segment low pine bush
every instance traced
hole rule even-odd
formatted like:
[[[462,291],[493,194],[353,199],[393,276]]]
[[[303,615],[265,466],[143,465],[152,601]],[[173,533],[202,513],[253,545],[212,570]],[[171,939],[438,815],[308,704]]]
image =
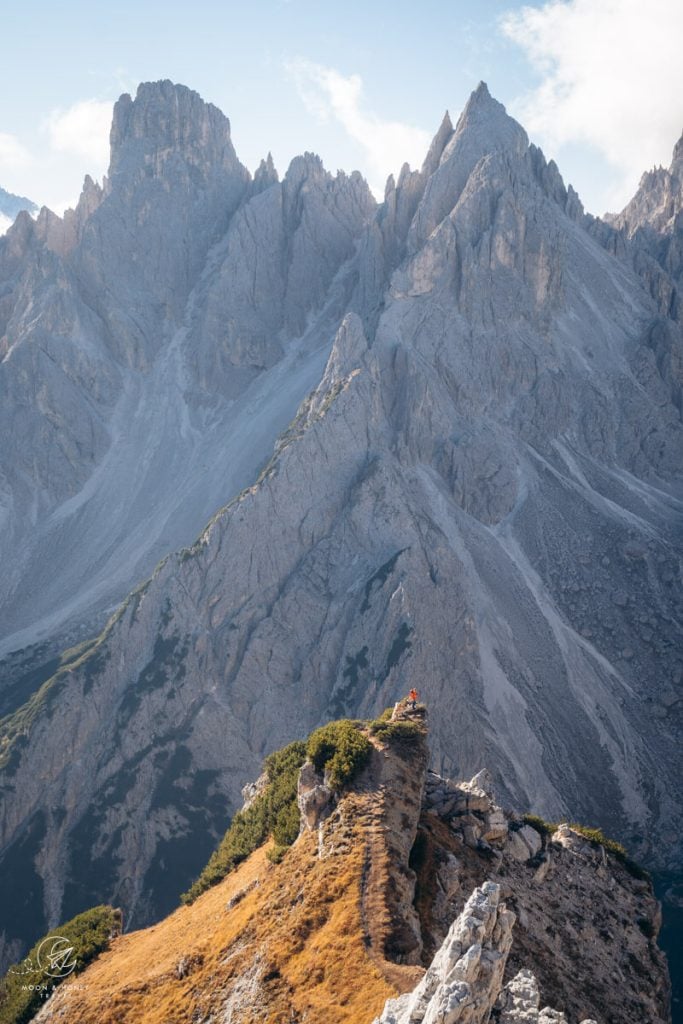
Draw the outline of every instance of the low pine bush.
[[[421,729],[417,723],[405,720],[400,720],[393,722],[379,719],[369,725],[371,733],[383,742],[387,743],[391,743],[395,741],[409,741],[414,739],[419,736]]]
[[[309,737],[306,747],[306,754],[318,771],[325,772],[329,785],[335,790],[341,790],[351,782],[354,777],[368,762],[372,749],[372,745],[365,734],[360,729],[360,724],[346,719],[331,722],[314,731]]]
[[[56,986],[71,979],[107,947],[112,937],[121,932],[121,913],[109,906],[103,905],[87,910],[49,933],[35,944],[21,963],[12,966],[0,984],[0,1024],[25,1024],[33,1018],[44,1001]],[[65,966],[75,963],[75,968],[63,977],[54,977],[44,971],[44,950],[51,948],[48,940],[53,938],[67,940],[59,945],[59,949],[71,947],[65,962]],[[39,950],[42,954],[39,961]]]
[[[297,741],[266,757],[265,767],[268,783],[265,789],[247,809],[236,813],[220,844],[212,855],[203,871],[187,892],[181,896],[181,902],[187,904],[194,902],[202,893],[220,881],[272,835],[279,847],[286,848],[294,842],[299,833],[299,816],[296,797],[298,772],[306,757],[304,742]]]
[[[557,828],[557,824],[549,822],[539,816],[531,814],[524,814],[523,819],[524,823],[529,825],[543,836],[551,836]]]

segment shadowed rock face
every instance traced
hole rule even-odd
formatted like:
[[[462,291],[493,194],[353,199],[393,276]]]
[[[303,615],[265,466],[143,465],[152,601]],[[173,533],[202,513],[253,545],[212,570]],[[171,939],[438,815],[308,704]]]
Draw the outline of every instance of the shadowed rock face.
[[[193,875],[262,755],[331,717],[371,715],[416,684],[432,710],[434,762],[439,770],[469,774],[488,764],[504,797],[554,818],[564,813],[626,838],[640,857],[673,863],[680,834],[680,605],[681,425],[671,368],[681,352],[680,324],[665,316],[626,250],[608,252],[556,170],[481,86],[454,127],[445,119],[421,172],[405,169],[366,228],[371,203],[358,177],[330,179],[313,157],[295,161],[281,186],[265,163],[252,187],[226,155],[219,167],[244,194],[187,302],[187,321],[162,351],[151,345],[143,357],[169,374],[185,420],[181,426],[161,388],[162,435],[183,444],[209,423],[218,467],[232,449],[218,393],[263,381],[259,408],[284,410],[281,392],[295,405],[305,384],[313,386],[259,480],[221,510],[193,546],[164,560],[148,583],[126,602],[96,645],[56,676],[41,700],[10,723],[1,840],[9,863],[43,824],[50,840],[22,859],[33,866],[24,879],[51,924],[104,897],[124,906],[135,924],[152,919]],[[19,222],[0,252],[8,267],[22,268],[30,250],[32,273],[63,274],[63,297],[76,272]],[[134,346],[124,372],[120,353],[102,344],[111,377],[90,371],[112,406],[143,349]],[[119,171],[87,223],[104,217]],[[653,339],[663,330],[671,358],[659,360]],[[163,875],[173,850],[183,879]],[[297,349],[282,339],[310,324]],[[257,450],[245,418],[238,437]],[[37,347],[18,340],[11,352],[33,353]],[[115,134],[131,116],[124,100]],[[83,303],[79,317],[104,316]],[[210,341],[219,323],[227,325],[220,341]],[[263,250],[250,278],[245,266]],[[153,145],[142,161],[161,159]],[[113,541],[107,567],[122,549]]]

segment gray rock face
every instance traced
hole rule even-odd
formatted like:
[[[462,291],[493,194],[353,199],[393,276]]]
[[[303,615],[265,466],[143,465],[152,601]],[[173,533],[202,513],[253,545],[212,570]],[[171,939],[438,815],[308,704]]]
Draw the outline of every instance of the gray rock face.
[[[357,173],[348,178],[342,173],[333,178],[314,154],[294,159],[281,185],[265,175],[274,175],[274,169],[259,170],[254,183],[256,194],[239,209],[221,243],[212,254],[210,272],[199,288],[195,302],[199,314],[187,342],[200,389],[211,390],[219,382],[222,393],[236,398],[259,372],[269,368],[284,356],[283,339],[303,335],[310,312],[336,302],[329,290],[338,271],[351,257],[361,228],[373,212],[374,204],[365,182]]]
[[[487,1024],[493,1011],[501,1024],[566,1024],[565,1014],[549,1007],[539,1008],[540,998],[537,980],[529,969],[523,969],[503,987],[503,977],[513,938],[514,915],[500,901],[500,886],[492,882],[487,882],[472,893],[460,915],[456,918],[425,976],[412,993],[388,1001],[383,1012],[373,1024]],[[596,1024],[593,1020],[585,1019],[581,1024]]]
[[[124,95],[114,109],[111,167],[102,189],[87,177],[78,207],[60,219],[44,209],[34,224],[24,212],[0,247],[0,425],[4,442],[0,460],[0,652],[24,647],[70,623],[77,638],[83,639],[83,620],[105,613],[169,551],[191,541],[215,511],[254,479],[301,400],[319,380],[335,329],[345,309],[347,283],[331,284],[376,205],[360,176],[328,175],[314,155],[294,160],[281,186],[270,161],[252,180],[235,155],[225,115],[186,88],[165,82],[141,85],[135,100]]]
[[[301,818],[301,829],[316,830],[321,822],[330,812],[334,804],[334,793],[325,783],[322,775],[318,773],[312,763],[308,762],[300,769],[297,791],[297,801]]]
[[[66,347],[74,365],[62,388],[97,380],[99,411],[50,428],[65,449],[63,471],[52,482],[46,461],[38,493],[27,459],[44,421],[27,412],[26,445],[4,420],[17,451],[12,492],[38,513],[51,488],[65,488],[86,542],[112,523],[111,547],[75,564],[78,574],[93,569],[93,596],[114,564],[139,565],[121,533],[150,502],[145,486],[122,485],[134,456],[109,478],[114,416],[142,452],[150,386],[154,390],[159,458],[174,460],[146,477],[170,503],[167,523],[181,521],[195,483],[203,500],[220,492],[221,475],[245,443],[249,451],[223,485],[250,484],[215,516],[193,546],[163,560],[151,579],[124,603],[98,641],[63,667],[33,704],[5,725],[2,827],[3,871],[16,862],[32,865],[18,881],[52,924],[105,897],[126,908],[132,923],[146,922],[167,907],[201,864],[263,755],[331,717],[373,715],[417,684],[432,713],[433,756],[439,772],[471,775],[488,763],[501,798],[556,819],[564,813],[631,840],[637,856],[675,863],[680,835],[680,537],[682,428],[671,369],[681,352],[681,332],[628,261],[606,250],[556,171],[482,87],[453,128],[446,119],[420,172],[403,171],[369,225],[362,227],[372,205],[359,178],[330,179],[310,156],[294,162],[281,185],[266,163],[250,185],[225,142],[210,149],[228,193],[225,231],[210,249],[194,286],[199,243],[160,282],[140,271],[165,319],[179,316],[176,293],[190,296],[175,333],[134,343],[139,326],[154,322],[152,307],[125,318],[116,342]],[[128,169],[125,157],[86,219],[81,242],[63,258],[20,218],[0,250],[9,291],[6,360],[26,387],[53,362],[41,347],[28,344],[30,272],[41,285],[48,353],[56,343],[47,327],[66,302],[74,337],[113,316],[97,284],[106,210],[116,203],[153,252],[163,235],[144,176]],[[163,174],[176,161],[138,134],[144,121],[122,100],[113,137],[132,131],[129,151]],[[216,179],[179,131],[180,180],[202,173],[210,197]],[[256,484],[255,465],[275,426],[312,386]],[[14,578],[11,607],[49,606]],[[74,430],[82,440],[93,422],[87,460],[67,447]],[[66,568],[35,547],[65,593]],[[44,406],[48,425],[62,406],[47,385]],[[80,495],[97,472],[92,511]],[[165,524],[153,537],[157,548],[176,534]],[[200,457],[216,457],[209,474],[195,473]],[[186,855],[182,880],[165,870]],[[135,295],[135,275],[127,268],[126,294]],[[663,331],[671,358],[656,355]],[[245,261],[264,255],[248,276]],[[197,199],[202,221],[210,199]],[[491,820],[492,842],[504,824]]]
[[[610,225],[624,233],[635,246],[650,253],[674,281],[679,291],[683,277],[683,136],[674,147],[671,165],[668,169],[660,167],[645,173],[642,178],[637,193],[620,214],[609,216],[605,219]],[[681,312],[677,301],[676,312]]]
[[[620,214],[606,216],[608,227],[601,225],[598,232],[604,244],[631,259],[636,270],[641,275],[658,304],[663,317],[680,321],[683,310],[681,304],[681,288],[683,284],[683,136],[675,145],[670,169],[660,167],[643,174],[637,193]],[[680,408],[683,373],[675,347],[669,342],[667,328],[659,324],[653,346],[658,363],[667,362],[667,372],[675,381],[677,403]]]

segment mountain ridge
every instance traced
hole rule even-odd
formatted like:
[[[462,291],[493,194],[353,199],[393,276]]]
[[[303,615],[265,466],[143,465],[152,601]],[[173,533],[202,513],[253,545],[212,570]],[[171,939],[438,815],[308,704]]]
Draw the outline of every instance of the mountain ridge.
[[[100,641],[48,681],[40,701],[5,724],[5,805],[2,813],[4,864],[20,857],[37,866],[41,830],[49,829],[50,843],[40,850],[40,868],[21,882],[49,921],[108,896],[139,924],[154,919],[170,897],[161,868],[173,848],[200,858],[217,833],[218,803],[239,807],[239,789],[255,773],[264,751],[342,713],[370,715],[417,681],[437,709],[433,766],[445,774],[471,773],[489,763],[505,797],[551,816],[568,813],[600,823],[608,832],[634,838],[639,856],[675,863],[680,702],[676,694],[680,410],[671,401],[676,381],[657,353],[657,331],[667,331],[669,352],[680,351],[680,324],[662,317],[648,283],[634,268],[632,245],[613,228],[597,231],[555,169],[481,88],[455,129],[445,120],[421,172],[404,169],[377,211],[358,179],[325,177],[318,164],[301,157],[289,183],[272,183],[239,207],[197,288],[199,318],[216,308],[214,323],[240,309],[239,339],[253,331],[245,355],[232,344],[224,363],[190,379],[212,410],[224,388],[300,367],[294,416],[260,475],[244,467],[245,488],[215,515],[193,546],[165,558],[154,575],[120,609]],[[300,346],[280,361],[261,305],[238,297],[224,303],[250,228],[287,222],[299,243],[272,247],[288,254],[290,273],[267,270],[256,299],[275,281],[282,318],[299,328],[319,303]],[[354,228],[338,237],[337,258],[330,268],[313,256],[320,248],[318,230],[341,201]],[[76,876],[75,863],[97,850],[89,878]],[[0,254],[6,260],[27,227],[19,223]],[[488,147],[480,119],[492,110],[495,132]],[[199,332],[211,355],[213,330]],[[258,349],[257,377],[251,378],[253,347]],[[67,754],[53,738],[68,735]]]
[[[238,1022],[307,1020],[404,1022],[430,1020],[447,1006],[450,1020],[481,1024],[493,1017],[508,1023],[560,1021],[608,1024],[666,1020],[667,979],[665,962],[657,948],[658,910],[648,880],[629,873],[609,851],[571,827],[548,825],[497,806],[486,770],[468,782],[458,782],[427,772],[425,709],[403,702],[374,722],[334,722],[321,745],[308,741],[309,758],[298,771],[298,822],[289,847],[275,856],[270,840],[251,853],[195,900],[152,928],[113,937],[107,950],[70,984],[63,983],[35,1017],[37,1024],[65,1018],[81,1024],[93,1021],[209,1021],[221,1013]],[[335,781],[330,765],[349,730],[369,744],[368,756],[351,768],[345,760],[344,782]],[[248,789],[246,807],[263,786]],[[563,1011],[538,1010],[549,1001]]]

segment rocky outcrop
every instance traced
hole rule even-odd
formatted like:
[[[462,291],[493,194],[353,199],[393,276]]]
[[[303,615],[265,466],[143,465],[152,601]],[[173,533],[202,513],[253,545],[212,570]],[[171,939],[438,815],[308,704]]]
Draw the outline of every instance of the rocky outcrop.
[[[301,769],[299,775],[297,793],[297,801],[300,813],[302,830],[317,830],[326,816],[330,814],[335,802],[335,794],[325,783],[323,775],[319,773],[311,763],[307,762]]]
[[[313,1024],[374,1022],[378,1024],[552,1024],[662,1024],[667,1018],[667,967],[656,944],[657,908],[649,881],[629,875],[612,855],[568,826],[544,827],[539,852],[522,863],[513,853],[513,837],[522,832],[522,818],[497,806],[484,769],[469,784],[425,775],[426,721],[423,708],[399,702],[391,719],[357,724],[373,747],[365,767],[334,794],[334,807],[313,827],[308,798],[322,781],[309,764],[302,769],[299,791],[302,830],[293,845],[274,858],[262,847],[223,880],[155,926],[123,935],[72,985],[61,986],[35,1019],[43,1024],[66,1020],[75,1024],[153,1024],[162,1005],[173,1019],[208,1023],[219,1018],[242,1024],[299,1017]],[[465,842],[464,817],[499,815],[508,823],[508,836],[472,845]]]
[[[5,725],[2,865],[28,864],[17,885],[52,923],[105,898],[123,906],[136,926],[158,915],[191,878],[171,880],[163,868],[175,848],[191,877],[268,748],[282,745],[333,716],[373,716],[417,684],[432,711],[432,766],[445,776],[471,776],[488,763],[500,802],[599,824],[610,834],[633,838],[638,857],[676,864],[681,833],[680,654],[679,616],[681,423],[669,369],[681,347],[675,320],[665,318],[634,268],[596,242],[559,174],[484,89],[478,89],[455,129],[445,120],[421,172],[403,171],[367,227],[359,229],[367,205],[363,185],[349,178],[331,182],[311,157],[300,158],[281,184],[266,167],[256,190],[232,162],[225,123],[209,111],[200,117],[221,132],[218,178],[211,176],[200,142],[184,136],[144,91],[153,124],[170,124],[178,150],[179,172],[154,141],[140,151],[143,164],[185,189],[196,171],[207,182],[206,203],[227,174],[240,204],[208,255],[197,281],[170,343],[96,350],[109,372],[104,399],[118,409],[142,476],[101,471],[92,504],[78,498],[50,523],[65,539],[73,523],[85,547],[111,525],[106,552],[98,548],[93,590],[128,551],[119,580],[147,543],[133,527],[152,490],[169,504],[154,540],[161,549],[191,504],[247,484],[213,519],[191,547],[169,556],[121,608],[96,644],[64,663],[37,701]],[[235,271],[245,330],[225,326],[246,348],[198,373],[188,370],[186,340],[213,300],[219,323],[226,252],[249,253],[251,226],[279,252],[282,221],[297,241],[276,268],[264,253],[264,269]],[[29,588],[36,562],[8,575],[16,609],[55,605],[67,577],[87,575],[88,559],[71,562],[68,542],[48,559],[45,533],[38,593]],[[65,297],[77,284],[74,270],[18,223],[0,249],[13,275],[31,252],[31,266]],[[464,850],[505,843],[505,822],[471,806],[462,824]],[[117,189],[147,188],[131,166],[141,143],[132,127],[125,159],[87,224],[102,222]],[[197,264],[189,259],[150,291],[172,319]],[[253,376],[238,420],[207,383],[232,374],[231,366]],[[271,281],[288,324],[310,326],[291,343],[271,336],[263,298]],[[255,480],[254,456],[298,403],[298,411]],[[299,247],[325,248],[315,226],[321,225],[341,266],[299,258]],[[83,378],[102,379],[86,344],[68,347]],[[48,373],[49,355],[17,338],[8,360],[33,359]],[[137,420],[119,396],[139,387],[153,418]],[[64,471],[76,491],[89,473],[67,447]],[[83,301],[72,329],[82,339],[99,316]],[[109,415],[97,418],[92,442],[107,452]],[[162,230],[140,197],[140,232]],[[20,474],[29,508],[35,496],[27,463]],[[26,453],[14,418],[8,447]],[[124,101],[120,132],[137,122]],[[91,420],[74,416],[80,444]],[[337,210],[345,210],[346,227],[330,227]],[[93,874],[76,871],[86,849]],[[21,532],[1,539],[21,551]],[[141,381],[158,384],[151,402]]]
[[[459,916],[453,923],[447,936],[424,977],[412,993],[387,1002],[383,1012],[374,1024],[485,1024],[494,1019],[500,1024],[566,1024],[566,1015],[549,1007],[539,1008],[540,998],[537,980],[530,970],[522,970],[503,987],[503,976],[513,938],[514,915],[500,901],[500,886],[492,882],[487,882],[472,893]],[[596,1024],[594,1020],[586,1019],[581,1024]]]
[[[530,970],[523,970],[518,973],[505,987],[499,998],[499,1005],[500,1013],[497,1019],[500,1024],[550,1024],[555,1021],[559,1024],[566,1024],[565,1015],[548,1007],[540,1008],[540,998],[536,978]],[[596,1024],[594,1020],[586,1019],[580,1024]]]
[[[614,233],[627,243],[620,246],[623,255],[630,259],[638,273],[643,277],[664,318],[681,319],[681,289],[683,285],[683,136],[674,147],[671,165],[668,169],[659,167],[645,173],[633,198],[619,214],[606,216],[605,220],[612,232],[596,225],[596,231],[607,245],[619,247],[619,242],[614,240]],[[679,405],[680,401],[681,375],[680,360],[674,358],[674,364],[669,368],[677,378]]]
[[[605,1024],[639,1024],[644,1020],[661,1023],[669,1019],[669,981],[666,961],[657,943],[662,914],[648,877],[633,863],[619,859],[598,842],[568,824],[549,825],[536,818],[501,809],[490,790],[485,770],[467,784],[428,775],[425,801],[412,862],[417,868],[417,907],[421,923],[425,960],[445,946],[454,916],[463,913],[468,893],[489,879],[499,884],[506,906],[516,915],[502,986],[496,994],[493,1020],[535,1022],[566,1021],[572,1024],[592,1020]],[[483,839],[492,819],[506,822],[494,838]]]
[[[512,928],[515,918],[500,901],[500,887],[489,881],[471,894],[461,914],[452,925],[447,937],[421,982],[411,994],[389,1001],[375,1024],[423,1024],[441,1022],[445,1024],[479,1024],[487,1021],[501,988],[506,960],[512,941]]]

